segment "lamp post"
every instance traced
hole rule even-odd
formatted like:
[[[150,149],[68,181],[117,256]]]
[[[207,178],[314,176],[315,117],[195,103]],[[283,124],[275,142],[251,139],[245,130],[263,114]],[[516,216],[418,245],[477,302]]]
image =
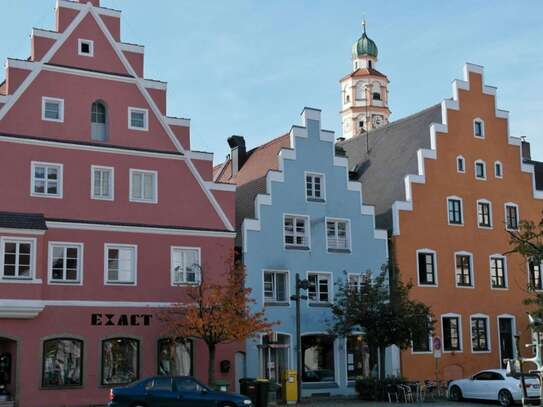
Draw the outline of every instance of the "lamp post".
[[[296,287],[295,295],[291,296],[290,299],[296,302],[296,325],[297,367],[297,402],[299,403],[301,398],[302,370],[302,362],[301,339],[301,299],[307,300],[308,297],[305,295],[301,295],[301,290],[307,290],[309,287],[309,281],[305,279],[303,281],[300,277],[299,273],[296,273],[295,289]]]

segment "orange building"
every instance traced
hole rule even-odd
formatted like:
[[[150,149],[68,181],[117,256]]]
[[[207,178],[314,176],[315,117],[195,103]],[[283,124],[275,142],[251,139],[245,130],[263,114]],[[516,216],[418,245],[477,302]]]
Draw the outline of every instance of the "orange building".
[[[510,249],[507,229],[517,229],[520,220],[540,220],[543,209],[543,163],[530,161],[529,144],[509,135],[508,112],[496,108],[496,88],[484,84],[482,66],[467,64],[465,68],[465,81],[453,81],[453,97],[416,114],[338,143],[349,159],[352,176],[363,183],[364,201],[375,205],[377,227],[390,229],[393,252],[403,280],[413,282],[412,297],[431,306],[436,321],[434,337],[415,340],[411,349],[401,352],[402,374],[411,379],[422,380],[436,377],[445,380],[468,376],[481,369],[502,367],[504,359],[515,356],[514,334],[521,333],[521,348],[530,341],[526,308],[523,304],[529,283],[537,289],[543,289],[541,264],[528,264],[517,255],[504,254]],[[432,339],[440,337],[442,352],[436,363]]]

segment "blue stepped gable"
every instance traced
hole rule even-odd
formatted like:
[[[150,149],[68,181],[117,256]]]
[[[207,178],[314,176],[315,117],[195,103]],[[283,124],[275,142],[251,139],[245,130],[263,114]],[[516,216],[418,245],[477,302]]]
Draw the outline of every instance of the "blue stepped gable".
[[[345,395],[355,393],[351,378],[369,375],[377,371],[378,366],[370,366],[369,352],[360,333],[344,338],[333,338],[327,335],[332,317],[329,304],[333,301],[335,282],[345,279],[348,274],[354,281],[370,270],[375,276],[387,261],[387,235],[385,231],[375,229],[374,208],[363,204],[361,183],[349,181],[347,158],[335,155],[335,132],[321,129],[321,111],[306,107],[302,113],[302,126],[292,126],[289,136],[288,148],[276,149],[277,169],[268,169],[261,181],[238,187],[238,202],[251,193],[255,195],[253,216],[247,217],[239,210],[242,235],[243,259],[247,269],[247,286],[252,288],[255,301],[254,310],[264,310],[269,321],[279,321],[272,334],[249,340],[246,345],[246,376],[251,377],[265,377],[278,380],[283,369],[296,369],[295,303],[289,299],[295,292],[295,276],[298,272],[301,278],[310,280],[312,287],[306,293],[310,298],[302,301],[301,316],[303,366],[303,396],[319,393]],[[385,367],[388,375],[398,373],[398,352],[388,349]]]

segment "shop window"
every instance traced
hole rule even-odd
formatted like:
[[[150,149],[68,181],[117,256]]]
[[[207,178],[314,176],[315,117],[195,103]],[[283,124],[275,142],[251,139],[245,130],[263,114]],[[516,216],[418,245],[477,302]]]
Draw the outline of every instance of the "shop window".
[[[179,338],[175,339],[171,338],[165,338],[158,341],[158,375],[175,376],[191,376],[193,373],[193,343],[189,340],[183,340]]]
[[[362,335],[348,335],[346,339],[347,341],[347,375],[349,381],[354,381],[360,377],[370,377],[371,373],[370,364],[370,354],[368,345],[364,341]]]
[[[43,361],[42,386],[48,388],[69,387],[82,386],[83,368],[83,343],[81,340],[65,338],[58,338],[43,341]]]
[[[302,347],[302,367],[303,365],[302,378],[303,382],[335,382],[334,345],[334,338],[329,335],[305,335],[301,337]]]
[[[131,383],[135,381],[139,378],[139,341],[131,338],[115,338],[102,341],[102,385],[118,385]]]

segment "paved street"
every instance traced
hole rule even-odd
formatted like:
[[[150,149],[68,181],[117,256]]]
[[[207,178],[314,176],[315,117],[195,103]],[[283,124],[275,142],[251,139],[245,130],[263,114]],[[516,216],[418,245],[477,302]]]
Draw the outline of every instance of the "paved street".
[[[390,404],[385,402],[368,402],[356,400],[313,400],[311,401],[306,401],[301,404],[303,406],[330,407],[381,407],[394,405],[401,406],[417,406],[440,407],[476,407],[493,406],[497,404],[487,402],[477,403],[462,402],[458,403],[447,401],[440,401],[421,403],[403,404],[405,403],[394,403]]]

